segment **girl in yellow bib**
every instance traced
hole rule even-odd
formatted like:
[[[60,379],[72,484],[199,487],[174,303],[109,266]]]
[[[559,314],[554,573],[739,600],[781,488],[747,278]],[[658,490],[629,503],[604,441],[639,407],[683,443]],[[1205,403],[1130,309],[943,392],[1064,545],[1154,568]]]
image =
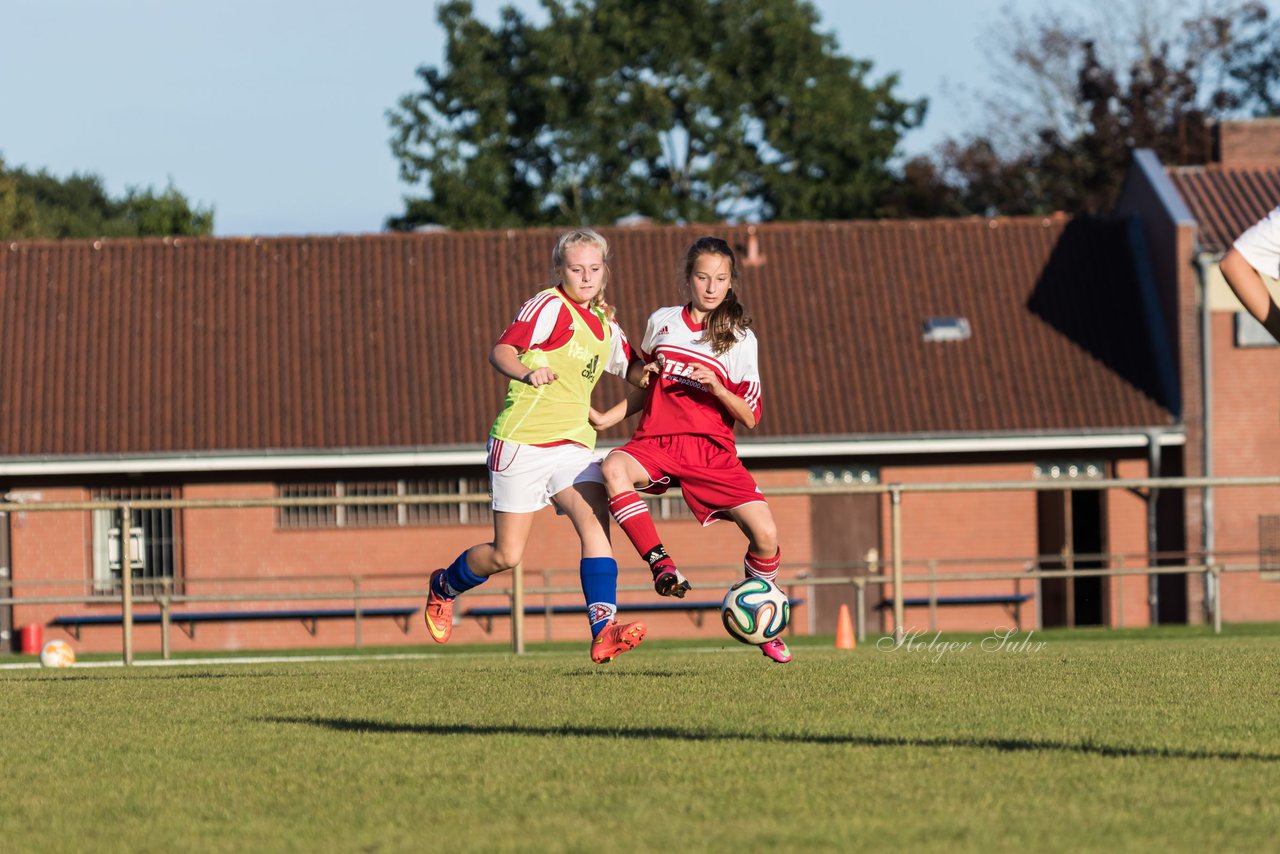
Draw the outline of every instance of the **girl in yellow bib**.
[[[425,618],[433,640],[444,644],[451,637],[454,599],[494,574],[511,569],[521,561],[536,512],[550,503],[571,520],[581,542],[581,578],[593,640],[590,657],[601,664],[638,645],[647,633],[642,623],[617,624],[617,570],[608,535],[608,502],[598,457],[594,453],[596,434],[589,421],[591,392],[604,371],[624,377],[634,356],[604,297],[608,276],[608,243],[594,230],[580,229],[562,233],[552,254],[552,268],[557,284],[528,299],[491,351],[489,362],[510,381],[504,406],[489,436],[488,456],[494,524],[494,541],[467,548],[449,567],[431,573]]]

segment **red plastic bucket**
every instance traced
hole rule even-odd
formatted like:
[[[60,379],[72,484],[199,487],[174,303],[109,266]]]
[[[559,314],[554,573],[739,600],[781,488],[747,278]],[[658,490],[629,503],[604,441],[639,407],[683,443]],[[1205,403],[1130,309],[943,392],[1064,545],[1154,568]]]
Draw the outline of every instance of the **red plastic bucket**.
[[[20,650],[22,654],[27,654],[38,655],[41,651],[43,644],[43,626],[39,624],[30,624],[20,628]]]

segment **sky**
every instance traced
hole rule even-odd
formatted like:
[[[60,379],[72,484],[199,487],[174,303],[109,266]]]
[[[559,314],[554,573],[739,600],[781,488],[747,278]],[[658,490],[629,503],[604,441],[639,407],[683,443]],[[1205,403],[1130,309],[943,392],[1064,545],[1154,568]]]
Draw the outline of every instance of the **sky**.
[[[114,197],[132,187],[162,190],[170,182],[196,205],[213,208],[216,235],[334,234],[379,232],[386,217],[402,212],[404,194],[415,192],[399,181],[386,114],[405,93],[421,90],[415,69],[442,63],[444,40],[430,0],[0,0],[0,156],[10,168],[45,169],[62,178],[74,172],[98,174]],[[908,155],[927,152],[940,141],[973,127],[973,98],[965,94],[991,88],[993,70],[983,54],[983,35],[999,24],[1002,8],[1030,9],[1037,0],[816,0],[822,30],[835,35],[842,55],[872,61],[871,80],[898,74],[897,98],[930,100],[925,125],[904,137],[902,151]],[[474,0],[476,16],[493,25],[502,6],[513,5],[538,20],[538,0]]]

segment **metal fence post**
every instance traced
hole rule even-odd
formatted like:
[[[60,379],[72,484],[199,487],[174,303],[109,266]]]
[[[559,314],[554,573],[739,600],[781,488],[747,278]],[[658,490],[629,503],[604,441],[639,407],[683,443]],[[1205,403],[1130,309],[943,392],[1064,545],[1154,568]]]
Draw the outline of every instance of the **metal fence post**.
[[[1211,606],[1212,610],[1213,632],[1220,635],[1222,629],[1221,608],[1221,565],[1215,563],[1209,567],[1209,576],[1211,578],[1212,596]]]
[[[814,586],[811,582],[812,574],[808,569],[800,569],[796,577],[798,582],[803,582],[806,593],[806,603],[805,608],[807,627],[806,634],[812,636],[816,630],[816,603],[814,597]]]
[[[512,571],[511,608],[512,630],[512,649],[515,654],[520,655],[525,653],[524,601],[523,580],[524,573],[522,563],[518,563]]]
[[[133,634],[133,590],[132,567],[132,511],[128,503],[121,503],[120,508],[120,531],[121,596],[122,612],[122,649],[123,663],[127,666],[134,663]]]
[[[1042,579],[1039,573],[1041,569],[1039,557],[1034,561],[1028,563],[1027,570],[1035,573],[1033,578],[1034,594],[1034,622],[1036,630],[1043,630],[1043,602]]]
[[[362,630],[362,621],[361,577],[357,575],[352,577],[354,600],[353,606],[354,618],[354,640],[355,648],[358,650],[363,648]]]
[[[172,578],[166,577],[161,580],[161,594],[159,600],[161,623],[161,652],[163,660],[169,660],[171,656],[170,628],[171,624],[171,592]]]
[[[1072,490],[1068,488],[1063,491],[1063,502],[1064,543],[1061,551],[1064,567],[1067,572],[1065,579],[1065,589],[1066,625],[1070,628],[1076,627],[1075,606],[1075,584],[1074,519]]]
[[[1117,628],[1124,628],[1124,594],[1125,580],[1123,576],[1109,576],[1109,582],[1116,593],[1115,623]],[[1113,560],[1107,560],[1111,569],[1124,569],[1124,557],[1121,556]]]
[[[856,578],[854,582],[855,588],[855,635],[858,643],[865,643],[865,589],[866,583],[864,578]]]
[[[544,640],[551,643],[553,637],[552,631],[553,611],[552,597],[548,590],[552,585],[553,581],[551,568],[543,569],[542,577],[542,581],[544,589],[543,597],[544,615]]]
[[[873,546],[866,553],[865,558],[867,565],[867,573],[868,577],[879,577],[881,573],[882,569],[880,562],[879,550]],[[884,614],[883,606],[884,596],[884,586],[878,586],[879,600],[880,621],[882,622]],[[862,637],[858,637],[859,642],[865,639]],[[865,615],[864,617],[864,632],[865,630]],[[864,594],[864,606],[865,604],[865,592]]]
[[[901,644],[904,638],[905,608],[903,597],[903,572],[901,542],[901,506],[902,496],[901,485],[893,483],[890,487],[891,507],[891,537],[893,553],[893,579],[894,623],[893,632],[896,643]]]
[[[937,600],[936,583],[937,563],[934,559],[927,562],[927,569],[930,579],[928,588],[929,610],[929,630],[932,634],[937,631],[937,611],[938,607]]]

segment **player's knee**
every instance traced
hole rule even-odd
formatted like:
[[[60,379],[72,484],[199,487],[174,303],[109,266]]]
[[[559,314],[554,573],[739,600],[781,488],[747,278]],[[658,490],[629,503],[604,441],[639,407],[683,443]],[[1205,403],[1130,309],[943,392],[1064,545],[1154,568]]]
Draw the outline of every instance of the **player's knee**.
[[[771,557],[777,553],[778,547],[777,527],[774,523],[756,525],[751,531],[750,539],[753,553],[761,557]]]
[[[522,558],[522,550],[506,548],[508,549],[495,548],[492,554],[492,558],[495,573],[509,571],[519,564]]]
[[[618,454],[608,454],[601,464],[601,471],[610,492],[613,493],[627,489],[632,485],[627,470],[626,460]]]
[[[624,466],[620,457],[611,453],[606,455],[601,464],[601,471],[606,480],[616,476],[621,472]]]

